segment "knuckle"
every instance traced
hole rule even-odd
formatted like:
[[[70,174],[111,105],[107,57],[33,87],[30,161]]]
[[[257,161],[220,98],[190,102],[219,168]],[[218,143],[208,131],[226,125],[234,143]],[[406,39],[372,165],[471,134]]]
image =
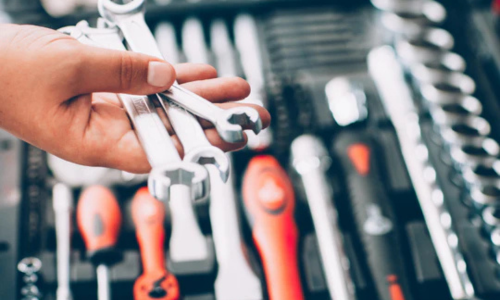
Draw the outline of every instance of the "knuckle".
[[[134,60],[131,56],[124,52],[125,53],[121,53],[120,60],[119,76],[120,80],[120,85],[121,89],[125,90],[129,90],[133,88],[134,82],[137,76],[137,72],[134,67]]]

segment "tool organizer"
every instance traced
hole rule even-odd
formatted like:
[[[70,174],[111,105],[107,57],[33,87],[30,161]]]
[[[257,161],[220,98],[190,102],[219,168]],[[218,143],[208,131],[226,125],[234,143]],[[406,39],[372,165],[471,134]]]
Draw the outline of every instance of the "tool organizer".
[[[208,24],[221,17],[232,28],[236,15],[250,12],[257,20],[270,111],[273,117],[271,128],[274,136],[271,146],[262,153],[246,149],[233,154],[233,171],[242,231],[250,262],[262,285],[264,300],[268,297],[262,261],[252,239],[252,229],[243,208],[242,191],[243,176],[250,160],[260,154],[272,154],[289,173],[295,188],[295,219],[299,231],[298,262],[305,299],[330,299],[311,213],[300,178],[292,166],[290,148],[294,139],[303,134],[314,134],[320,138],[331,155],[331,166],[327,172],[333,203],[338,212],[338,221],[343,237],[343,247],[350,264],[350,273],[358,300],[378,300],[364,248],[356,231],[349,204],[349,190],[333,145],[343,130],[332,117],[325,91],[326,84],[333,78],[346,76],[363,85],[370,114],[363,130],[379,142],[377,159],[381,165],[383,181],[397,218],[403,255],[412,298],[422,300],[442,300],[453,299],[437,255],[401,152],[394,126],[368,69],[367,57],[371,49],[387,44],[412,43],[412,36],[393,32],[384,25],[384,15],[409,16],[391,9],[379,10],[367,1],[260,1],[213,1],[196,2],[174,1],[164,5],[152,4],[147,15],[149,24],[153,29],[166,20],[172,24],[179,42],[183,23],[189,17],[198,17],[205,27],[205,39],[210,40]],[[488,1],[445,1],[440,1],[446,11],[446,19],[423,26],[447,30],[455,41],[452,50],[466,61],[465,73],[472,80],[476,90],[462,91],[441,82],[433,87],[449,93],[473,94],[470,106],[437,110],[432,103],[432,84],[425,87],[409,64],[402,64],[407,85],[411,90],[418,110],[421,138],[427,148],[433,183],[440,191],[450,220],[439,220],[449,225],[455,235],[448,242],[463,258],[459,267],[471,281],[474,296],[482,300],[500,300],[500,253],[498,205],[500,175],[493,164],[499,156],[493,144],[500,142],[499,117],[500,43]],[[2,228],[0,232],[0,299],[55,299],[56,282],[56,235],[51,193],[55,180],[47,163],[47,154],[4,133],[0,132],[0,221]],[[122,257],[111,269],[111,286],[114,299],[132,299],[133,283],[141,273],[141,261],[130,210],[131,198],[145,182],[111,186],[121,205],[123,220],[117,248]],[[85,248],[73,217],[71,245],[71,288],[74,299],[96,299],[97,291],[95,268],[86,257]],[[183,299],[199,300],[215,299],[214,286],[218,271],[217,259],[212,247],[213,263],[176,273]],[[36,23],[56,28],[96,17],[96,11],[80,10],[74,14],[59,18],[48,17],[37,1],[5,1],[4,5],[15,21]],[[491,130],[484,133],[493,146],[465,148],[446,139],[453,132],[484,135],[464,126],[448,125],[444,116],[463,113]],[[212,234],[209,209],[210,201],[196,205],[196,214],[203,234],[210,239]],[[167,255],[171,216],[168,208],[165,225]],[[441,50],[429,40],[420,45],[418,40],[412,45]],[[73,192],[75,207],[82,188],[75,188]],[[25,258],[36,258],[40,261],[24,261],[24,268],[19,269],[19,263]],[[433,66],[438,70],[453,69],[450,65]],[[487,179],[490,185],[475,185]],[[476,156],[481,156],[481,163],[474,164]],[[479,104],[482,110],[472,110]]]

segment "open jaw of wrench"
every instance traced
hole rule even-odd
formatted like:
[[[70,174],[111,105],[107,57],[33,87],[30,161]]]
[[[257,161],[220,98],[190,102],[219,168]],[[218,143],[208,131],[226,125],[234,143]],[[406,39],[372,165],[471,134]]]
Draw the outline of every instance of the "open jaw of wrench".
[[[221,137],[227,142],[233,143],[244,142],[244,137],[243,130],[251,130],[257,134],[262,130],[262,123],[259,114],[255,109],[248,107],[238,107],[225,110],[220,108],[203,98],[175,83],[170,89],[162,94],[183,108],[196,115],[213,123]],[[112,24],[116,24],[121,30],[131,50],[163,59],[162,55],[154,37],[144,19],[145,0],[135,0],[126,4],[121,5],[108,0],[100,0],[98,4],[100,15]]]
[[[151,194],[159,200],[168,201],[170,194],[170,186],[178,184],[191,187],[192,199],[197,200],[205,199],[208,195],[210,188],[209,184],[208,173],[203,166],[193,163],[182,161],[172,140],[153,104],[147,96],[139,96],[119,94],[120,99],[124,106],[133,124],[137,136],[152,167],[148,182]],[[72,28],[64,28],[63,32],[69,33],[83,43],[94,46],[116,50],[125,50],[117,28],[90,28],[85,21]]]
[[[205,135],[204,130],[194,116],[193,116],[183,108],[179,107],[174,103],[160,95],[158,95],[158,99],[166,113],[184,149],[184,161],[205,165],[210,164],[216,167],[222,180],[226,182],[229,176],[230,168],[229,160],[223,151],[216,147],[212,146]]]

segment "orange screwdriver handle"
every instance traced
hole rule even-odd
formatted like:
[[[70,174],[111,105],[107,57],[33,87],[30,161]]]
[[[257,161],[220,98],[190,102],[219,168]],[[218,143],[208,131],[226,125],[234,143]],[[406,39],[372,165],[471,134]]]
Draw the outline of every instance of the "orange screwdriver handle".
[[[134,285],[134,296],[135,300],[157,299],[172,300],[176,300],[180,298],[179,286],[176,278],[166,270],[165,265],[164,243],[165,239],[164,221],[165,217],[165,206],[151,195],[146,187],[138,190],[132,202],[132,217],[135,225],[137,238],[142,258],[143,274],[137,280]]]
[[[295,202],[293,187],[285,171],[280,165],[276,159],[271,156],[257,156],[250,161],[243,180],[243,202],[252,226],[252,233],[254,242],[261,257],[271,300],[292,299],[297,300],[304,299],[300,278],[298,263],[298,230],[293,216],[294,212]]]
[[[121,222],[121,211],[117,200],[112,191],[103,186],[92,186],[85,189],[82,193],[78,202],[77,209],[77,224],[86,246],[87,253],[92,262],[97,265],[103,263],[110,265],[112,259],[116,259],[117,255],[114,251],[114,247],[117,243]]]

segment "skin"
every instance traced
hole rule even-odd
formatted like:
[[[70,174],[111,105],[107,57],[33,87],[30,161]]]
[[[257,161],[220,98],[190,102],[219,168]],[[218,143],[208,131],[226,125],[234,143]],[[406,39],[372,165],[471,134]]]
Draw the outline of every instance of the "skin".
[[[200,64],[180,64],[169,67],[163,76],[167,78],[165,86],[157,87],[149,85],[147,80],[149,62],[162,60],[137,53],[107,50],[84,45],[71,37],[46,28],[33,26],[8,24],[0,26],[0,127],[31,144],[66,160],[83,165],[109,167],[135,173],[147,173],[151,168],[122,106],[115,93],[142,95],[153,94],[168,89],[176,78],[181,85],[223,108],[238,106],[249,106],[258,110],[266,128],[270,122],[270,115],[264,108],[248,104],[233,103],[248,96],[250,92],[249,84],[241,78],[217,78],[217,72],[212,66]],[[200,120],[210,143],[226,151],[232,151],[244,147],[245,143],[229,144],[223,141],[210,123]],[[162,111],[161,116],[182,156],[182,147]]]

